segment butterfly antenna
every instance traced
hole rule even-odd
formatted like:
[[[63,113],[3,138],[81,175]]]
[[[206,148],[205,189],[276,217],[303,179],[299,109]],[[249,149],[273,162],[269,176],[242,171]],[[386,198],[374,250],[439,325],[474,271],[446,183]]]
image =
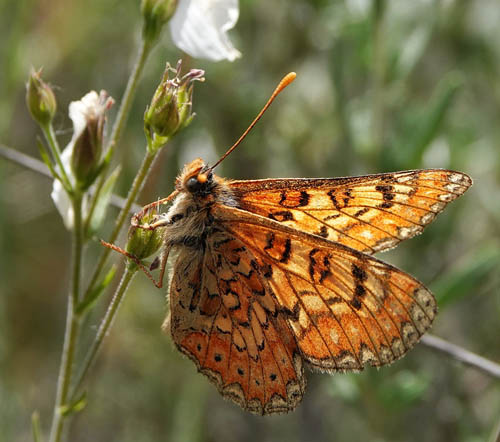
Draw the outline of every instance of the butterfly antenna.
[[[240,137],[227,151],[210,169],[211,171],[216,167],[238,146],[252,129],[260,119],[264,113],[268,108],[280,92],[292,82],[293,82],[296,77],[296,72],[291,72],[285,75],[276,88],[267,102],[257,116],[250,125]]]

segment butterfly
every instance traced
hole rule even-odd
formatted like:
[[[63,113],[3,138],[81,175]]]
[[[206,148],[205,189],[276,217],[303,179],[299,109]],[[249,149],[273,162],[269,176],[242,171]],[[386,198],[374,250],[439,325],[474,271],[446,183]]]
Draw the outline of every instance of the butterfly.
[[[176,255],[169,288],[170,314],[163,326],[175,344],[217,388],[222,395],[250,412],[261,415],[289,412],[300,403],[306,387],[305,366],[328,372],[358,371],[366,367],[390,364],[403,356],[431,326],[437,311],[436,300],[429,290],[413,277],[372,256],[420,233],[448,203],[464,193],[472,183],[470,177],[461,172],[437,169],[404,171],[354,177],[317,179],[271,179],[232,181],[217,176],[212,170],[241,140],[270,104],[272,98],[240,140],[212,167],[197,159],[186,165],[176,180],[174,192],[165,199],[146,206],[135,218],[135,226],[151,230],[163,228],[160,287],[169,253]],[[166,202],[171,203],[167,213],[156,215],[155,222],[140,225],[139,221],[149,211]]]

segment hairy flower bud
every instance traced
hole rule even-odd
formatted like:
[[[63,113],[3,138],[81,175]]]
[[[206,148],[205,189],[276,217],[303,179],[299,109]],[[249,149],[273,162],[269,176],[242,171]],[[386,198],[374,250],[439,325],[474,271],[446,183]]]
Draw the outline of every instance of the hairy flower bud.
[[[75,126],[73,138],[73,150],[71,158],[71,167],[74,175],[80,187],[84,190],[90,186],[95,179],[101,161],[103,141],[106,118],[106,111],[113,105],[113,99],[109,97],[105,91],[101,91],[99,95],[93,90],[84,97],[80,101],[71,103],[70,108],[70,115],[74,122]]]
[[[55,96],[50,86],[41,79],[41,70],[37,71],[32,70],[26,88],[26,100],[27,106],[34,120],[39,124],[43,126],[51,122],[55,114],[57,108],[57,104]]]
[[[164,229],[160,227],[153,230],[144,229],[139,226],[132,226],[129,230],[126,250],[140,260],[147,258],[157,252],[163,244],[163,233]],[[156,211],[154,210],[143,216],[140,220],[141,224],[148,224],[154,222],[156,218]]]
[[[154,150],[162,146],[171,137],[190,123],[194,115],[192,109],[193,81],[204,81],[204,70],[193,69],[181,77],[181,61],[179,61],[175,70],[168,65],[164,73],[161,81],[154,94],[151,104],[146,110],[144,120],[144,128],[149,142],[147,147]],[[176,74],[171,80],[168,75],[172,72]]]

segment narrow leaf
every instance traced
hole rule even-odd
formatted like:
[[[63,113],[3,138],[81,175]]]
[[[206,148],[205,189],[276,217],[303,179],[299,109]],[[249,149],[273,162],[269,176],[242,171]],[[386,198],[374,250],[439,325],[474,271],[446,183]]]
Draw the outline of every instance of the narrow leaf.
[[[452,272],[449,272],[437,281],[431,287],[437,298],[440,307],[443,307],[467,295],[473,294],[474,290],[479,286],[482,281],[499,268],[500,264],[500,252],[497,248],[491,247],[487,247],[470,257],[462,267]]]
[[[62,415],[66,417],[74,413],[76,413],[82,410],[86,406],[87,402],[87,392],[85,391],[70,404],[66,406],[62,407],[60,411]]]
[[[34,411],[31,417],[32,427],[33,441],[36,442],[41,442],[43,441],[42,436],[40,425],[40,417],[38,411]]]
[[[110,175],[106,180],[101,190],[97,200],[96,205],[92,213],[92,217],[89,224],[89,230],[88,234],[90,235],[96,232],[101,226],[105,218],[106,213],[112,194],[113,189],[121,170],[122,169],[118,166]]]
[[[446,116],[453,103],[455,97],[463,82],[462,78],[456,72],[452,72],[445,77],[436,88],[434,93],[428,110],[414,131],[415,135],[409,144],[409,149],[405,152],[411,152],[412,158],[410,164],[420,164],[424,153],[428,147],[438,134],[442,126]]]
[[[100,296],[113,279],[115,275],[116,271],[116,266],[113,265],[106,275],[104,277],[100,284],[97,285],[88,295],[88,296],[79,303],[76,309],[76,314],[80,316],[86,313],[90,309],[91,309]]]

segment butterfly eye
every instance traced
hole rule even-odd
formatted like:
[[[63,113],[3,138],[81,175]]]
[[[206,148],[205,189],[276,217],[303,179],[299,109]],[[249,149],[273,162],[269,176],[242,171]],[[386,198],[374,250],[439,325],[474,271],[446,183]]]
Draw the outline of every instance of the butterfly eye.
[[[203,186],[207,183],[199,181],[197,176],[194,176],[189,178],[186,182],[186,187],[189,192],[194,193],[199,192],[203,187]]]

